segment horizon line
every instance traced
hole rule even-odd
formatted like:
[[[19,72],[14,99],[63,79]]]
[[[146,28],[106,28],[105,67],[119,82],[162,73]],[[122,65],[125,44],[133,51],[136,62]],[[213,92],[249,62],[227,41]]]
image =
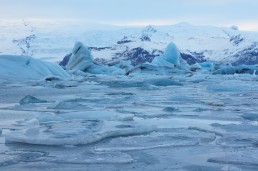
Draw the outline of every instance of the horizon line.
[[[203,23],[203,24],[184,21],[168,21],[164,20],[152,21],[142,21],[122,22],[94,22],[81,19],[75,19],[71,18],[65,19],[58,18],[54,19],[44,18],[25,18],[23,19],[0,19],[0,25],[17,24],[23,24],[28,22],[31,24],[37,24],[41,25],[42,24],[53,23],[57,25],[60,24],[73,24],[80,23],[87,24],[86,27],[91,27],[99,25],[99,26],[103,25],[113,27],[136,27],[157,26],[172,26],[182,24],[194,26],[198,26],[202,27],[208,26],[221,28],[226,27],[224,28],[229,28],[233,26],[236,26],[240,32],[241,31],[258,32],[258,23],[252,22],[243,22],[240,24],[231,25],[229,24],[218,24],[212,25]]]

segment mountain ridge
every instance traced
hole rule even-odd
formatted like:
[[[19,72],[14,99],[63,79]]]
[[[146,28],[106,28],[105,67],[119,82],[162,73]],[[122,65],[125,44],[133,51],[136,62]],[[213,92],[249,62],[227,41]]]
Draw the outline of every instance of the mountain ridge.
[[[239,31],[237,26],[228,27],[198,26],[183,22],[178,24],[165,26],[127,27],[109,27],[106,30],[104,25],[95,30],[93,29],[85,30],[78,25],[77,27],[67,25],[63,25],[53,28],[48,25],[39,27],[32,24],[26,24],[10,28],[6,27],[0,27],[3,33],[7,33],[7,29],[12,31],[6,34],[0,35],[0,39],[3,43],[0,49],[1,54],[23,54],[28,55],[27,51],[34,57],[42,59],[46,59],[52,61],[61,61],[63,57],[70,53],[75,41],[80,41],[89,47],[96,62],[99,63],[116,63],[122,60],[131,60],[134,65],[145,62],[150,62],[156,57],[162,55],[165,48],[171,42],[175,43],[180,51],[183,58],[190,64],[197,62],[208,61],[231,63],[234,65],[243,64],[258,64],[258,32]],[[32,35],[34,36],[32,40],[25,39]],[[17,32],[19,29],[19,35]],[[26,44],[22,44],[24,41]]]
[[[143,28],[141,34],[137,33],[124,35],[124,37],[111,46],[103,48],[90,47],[94,57],[98,60],[103,59],[104,53],[108,54],[112,56],[111,61],[113,62],[121,60],[131,60],[133,64],[137,64],[150,61],[157,56],[162,55],[164,49],[169,42],[174,42],[178,47],[182,56],[189,64],[193,64],[197,62],[202,62],[208,60],[226,63],[231,63],[235,65],[242,64],[258,64],[258,34],[254,32],[243,32],[238,30],[235,26],[230,28],[223,28],[207,26],[195,26],[184,23],[173,25],[174,26],[147,26]],[[106,62],[110,62],[109,58]]]

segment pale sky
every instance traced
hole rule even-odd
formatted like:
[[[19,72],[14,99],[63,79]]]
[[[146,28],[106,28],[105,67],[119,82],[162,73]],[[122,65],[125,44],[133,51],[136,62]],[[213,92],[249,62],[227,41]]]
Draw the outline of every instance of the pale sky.
[[[258,0],[0,0],[0,20],[20,20],[24,19],[49,20],[82,20],[88,22],[116,25],[166,25],[175,24],[181,22],[188,22],[192,24],[201,25],[226,26],[237,25],[242,30],[258,31]]]

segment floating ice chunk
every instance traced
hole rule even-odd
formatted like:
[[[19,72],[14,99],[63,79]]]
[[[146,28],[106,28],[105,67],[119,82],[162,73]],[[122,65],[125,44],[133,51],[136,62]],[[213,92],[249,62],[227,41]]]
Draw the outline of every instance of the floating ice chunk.
[[[109,153],[103,152],[84,152],[86,153],[73,155],[58,156],[50,162],[58,163],[73,164],[124,164],[131,163],[133,162],[133,158],[128,154],[120,152],[107,152]]]
[[[250,85],[242,84],[241,86],[241,83],[237,84],[238,85],[230,83],[226,84],[225,83],[221,84],[211,85],[207,86],[207,88],[209,91],[213,91],[232,92],[249,91],[255,91],[257,90],[257,86],[256,85],[252,85],[248,84]]]
[[[76,103],[67,101],[61,101],[63,102],[59,102],[55,107],[52,108],[57,109],[62,109],[67,110],[65,109],[72,110],[84,109],[88,109],[90,108],[86,105],[80,103]]]
[[[107,143],[103,145],[95,147],[95,151],[103,152],[114,151],[125,151],[153,149],[157,148],[176,147],[194,146],[199,144],[205,141],[205,142],[209,142],[214,141],[215,137],[214,133],[210,133],[200,132],[193,130],[179,129],[175,129],[170,132],[153,132],[147,135],[136,135],[128,137],[121,137],[115,138],[111,140]]]
[[[152,62],[151,63],[152,65],[157,66],[168,67],[172,68],[173,67],[177,67],[181,69],[189,70],[189,66],[185,60],[181,57],[180,53],[175,44],[171,42],[172,43],[168,44],[167,48],[166,48],[164,53],[163,56],[158,57],[154,58]]]
[[[182,58],[179,51],[174,43],[169,43],[163,55],[154,58],[151,63],[147,62],[136,66],[134,68],[130,68],[126,73],[126,75],[137,72],[146,73],[162,74],[177,73],[184,73],[189,71],[189,66],[186,61]]]
[[[227,165],[223,167],[222,167],[220,171],[242,171],[242,169],[232,166]]]
[[[40,123],[44,123],[54,121],[52,122],[56,121],[60,121],[64,120],[62,118],[57,116],[56,114],[52,113],[40,113],[36,115],[36,118]]]
[[[113,121],[117,120],[121,121],[128,120],[133,120],[134,115],[132,114],[123,114],[115,112],[103,111],[86,111],[84,112],[73,112],[69,113],[53,114],[44,114],[46,113],[39,114],[37,115],[37,119],[41,122],[61,121],[83,120],[98,120]]]
[[[210,61],[206,61],[198,64],[202,67],[202,69],[209,71],[214,71],[217,67],[218,64],[215,63]]]
[[[136,95],[134,93],[124,92],[109,92],[111,93],[107,93],[106,95],[111,96],[131,96]]]
[[[114,66],[98,65],[95,64],[93,65],[86,71],[92,74],[105,74],[120,75],[124,75],[125,73],[126,72],[122,69],[118,67]]]
[[[241,123],[235,124],[234,123],[228,124],[223,124],[213,123],[211,126],[227,130],[231,132],[233,131],[238,132],[236,131],[245,132],[251,133],[252,132],[257,132],[258,128],[258,125],[256,124]]]
[[[38,80],[42,79],[45,77],[50,76],[54,76],[59,77],[65,79],[69,79],[70,75],[61,67],[57,64],[48,62],[47,61],[43,61],[26,56],[20,56],[4,55],[0,55],[0,75],[1,79],[14,80],[21,80],[25,79]]]
[[[88,104],[90,101],[91,100],[81,98],[78,98],[74,99],[70,99],[58,102],[52,107],[52,106],[48,108],[60,109],[69,110],[69,109],[72,110],[85,109],[89,109]]]
[[[61,80],[61,78],[54,76],[48,76],[44,78],[44,80],[49,82],[52,81],[57,81]]]
[[[221,129],[223,129],[230,133],[226,134],[224,134],[221,138],[216,140],[216,143],[222,146],[235,147],[252,147],[257,146],[258,142],[258,135],[257,131],[258,127],[257,125],[248,124],[246,123],[244,124],[228,124],[224,125],[218,124],[211,124],[212,126],[217,127]]]
[[[179,51],[174,43],[170,42],[172,43],[168,44],[168,45],[164,52],[163,57],[165,60],[177,66],[180,66],[180,60],[181,56]]]
[[[119,88],[134,87],[144,87],[148,84],[147,83],[142,81],[136,80],[132,80],[128,81],[124,80],[120,81],[114,80],[109,80],[107,81],[102,81],[101,84],[103,84],[113,88]]]
[[[174,107],[165,107],[163,110],[163,111],[171,113],[172,112],[178,112],[180,110],[178,108]]]
[[[115,137],[133,135],[151,132],[156,129],[154,127],[146,126],[142,126],[135,123],[131,121],[130,126],[123,126],[121,126],[125,123],[117,121],[109,121],[87,120],[76,120],[72,121],[64,121],[45,123],[40,124],[40,128],[39,132],[36,136],[31,134],[26,134],[26,130],[16,131],[12,131],[4,134],[7,143],[11,142],[22,143],[34,144],[45,145],[83,145],[87,144],[94,143],[103,139],[111,137]]]
[[[33,120],[28,120],[30,121],[26,122],[26,129],[23,131],[25,131],[25,135],[30,136],[36,135],[38,134],[40,129],[39,122],[37,119],[31,119]]]
[[[190,144],[190,141],[188,145],[184,144],[177,145],[173,143],[164,144],[160,144],[151,146],[144,146],[128,147],[129,146],[123,147],[114,147],[108,148],[110,147],[103,147],[97,148],[94,150],[98,152],[102,152],[119,151],[137,151],[142,150],[155,149],[160,148],[177,147],[182,147],[193,146],[198,145],[198,143],[194,143]]]
[[[144,89],[150,88],[154,88],[155,89],[154,87],[147,87],[152,85],[157,86],[182,86],[184,85],[180,82],[169,77],[161,77],[159,78],[148,78],[141,80],[142,79],[136,80],[132,80],[114,81],[103,81],[102,84],[108,85],[108,86],[117,88],[132,87],[138,87]]]
[[[198,63],[196,63],[192,65],[191,64],[190,69],[192,71],[198,71],[202,69],[202,66]]]
[[[223,164],[237,165],[248,166],[258,166],[258,159],[256,153],[257,155],[257,150],[247,150],[247,149],[244,151],[240,151],[233,153],[231,153],[224,155],[216,157],[211,157],[213,158],[208,159],[208,162]],[[231,168],[230,166],[229,169]],[[233,167],[232,169],[234,169]]]
[[[147,79],[146,82],[148,82],[150,84],[157,86],[183,86],[183,84],[178,81],[176,81],[171,78],[157,78],[155,79]]]
[[[254,121],[258,121],[258,113],[246,113],[241,116],[244,118],[244,119]]]
[[[225,104],[224,103],[217,100],[202,100],[201,102],[205,104],[206,105],[211,106],[215,106],[220,107],[221,106],[225,106]]]
[[[65,67],[66,69],[71,70],[79,70],[84,71],[88,69],[89,67],[93,65],[93,58],[91,54],[91,53],[88,48],[84,46],[81,42],[76,42],[72,51],[72,55],[67,64]]]
[[[193,102],[197,103],[199,101],[193,98],[193,97],[181,94],[174,94],[170,96],[169,99],[170,101],[174,101],[189,102]]]
[[[221,65],[219,69],[214,71],[213,73],[216,74],[250,74],[255,75],[256,73],[257,68],[258,70],[258,66],[252,65],[241,65],[237,66],[227,65]]]
[[[36,119],[32,119],[26,122],[26,127],[30,128],[39,127],[39,121]]]
[[[72,53],[68,53],[70,54],[67,54],[59,64],[61,66],[65,67],[70,59],[72,55]]]
[[[86,47],[80,42],[76,42],[72,52],[72,54],[66,66],[64,67],[68,70],[72,70],[76,71],[80,70],[81,71],[86,71],[93,74],[116,74],[120,75],[125,73],[126,72],[122,69],[118,67],[114,66],[110,66],[94,64],[92,55],[89,49]]]
[[[2,153],[0,153],[0,166],[4,166],[8,165],[15,164],[23,162],[32,162],[36,160],[41,157],[45,156],[46,154],[45,152],[35,151],[34,151],[16,150],[14,151],[6,151]]]
[[[130,60],[126,61],[120,61],[118,65],[118,67],[125,70],[126,71],[128,71],[133,68],[133,65],[132,65]]]
[[[39,100],[39,99],[30,95],[28,95],[26,96],[20,100],[19,104],[22,105],[34,103],[44,103],[48,102],[44,100]]]
[[[172,68],[176,66],[174,65],[170,62],[166,60],[166,59],[161,56],[159,57],[155,57],[151,63],[153,65],[159,67],[165,67]]]
[[[76,87],[80,84],[79,83],[78,81],[60,81],[62,82],[58,82],[54,84],[54,87],[57,88],[61,89],[69,87]]]

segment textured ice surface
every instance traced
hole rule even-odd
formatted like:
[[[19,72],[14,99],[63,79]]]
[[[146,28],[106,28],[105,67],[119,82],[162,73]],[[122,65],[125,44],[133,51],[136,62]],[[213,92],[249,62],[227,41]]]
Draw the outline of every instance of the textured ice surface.
[[[20,100],[19,104],[22,105],[33,103],[45,103],[46,101],[38,99],[35,97],[28,95],[26,96]]]
[[[257,150],[253,150],[255,149],[251,150],[247,150],[239,151],[236,153],[231,152],[227,154],[222,155],[218,157],[215,157],[208,159],[208,162],[218,163],[225,164],[239,165],[252,166],[258,166],[258,161]]]
[[[68,156],[65,155],[57,156],[57,158],[51,161],[51,162],[63,164],[65,163],[66,164],[124,164],[133,162],[133,158],[129,155],[125,153],[119,152],[107,152],[109,153],[103,152],[85,152],[81,154],[68,155]]]
[[[0,152],[0,166],[3,166],[16,164],[22,162],[37,161],[38,159],[39,158],[45,155],[46,155],[46,153],[37,151],[27,151],[15,150],[13,151],[8,151]]]
[[[12,132],[4,134],[7,142],[16,142],[32,144],[51,145],[83,145],[93,143],[109,137],[125,136],[130,135],[146,133],[154,130],[154,128],[141,126],[136,124],[132,123],[125,124],[121,122],[111,121],[89,120],[84,120],[77,118],[78,120],[69,121],[69,118],[65,121],[61,121],[54,123],[53,122],[41,124],[40,126],[31,127],[26,125],[26,128],[20,131]]]
[[[256,121],[258,121],[258,112],[256,113],[246,113],[242,115],[243,118],[247,120]]]
[[[124,151],[141,150],[157,148],[175,147],[194,146],[199,145],[201,142],[206,141],[204,142],[209,142],[213,141],[216,137],[214,133],[205,133],[200,135],[198,131],[193,130],[181,129],[172,129],[168,131],[156,132],[144,135],[139,135],[127,137],[121,137],[110,140],[110,142],[104,147],[96,147],[95,151]]]
[[[47,169],[52,171],[61,170],[79,170],[84,167],[90,170],[186,170],[194,171],[205,170],[241,170],[254,171],[258,170],[257,161],[257,146],[258,142],[257,121],[258,101],[257,76],[232,75],[228,76],[201,74],[188,75],[182,74],[168,76],[143,73],[136,73],[129,76],[115,75],[75,75],[73,80],[66,82],[62,80],[44,81],[28,81],[16,82],[0,81],[0,95],[5,98],[0,100],[0,114],[2,134],[0,136],[0,170],[42,170]],[[48,102],[45,103],[35,103],[23,105],[17,103],[28,94]]]

